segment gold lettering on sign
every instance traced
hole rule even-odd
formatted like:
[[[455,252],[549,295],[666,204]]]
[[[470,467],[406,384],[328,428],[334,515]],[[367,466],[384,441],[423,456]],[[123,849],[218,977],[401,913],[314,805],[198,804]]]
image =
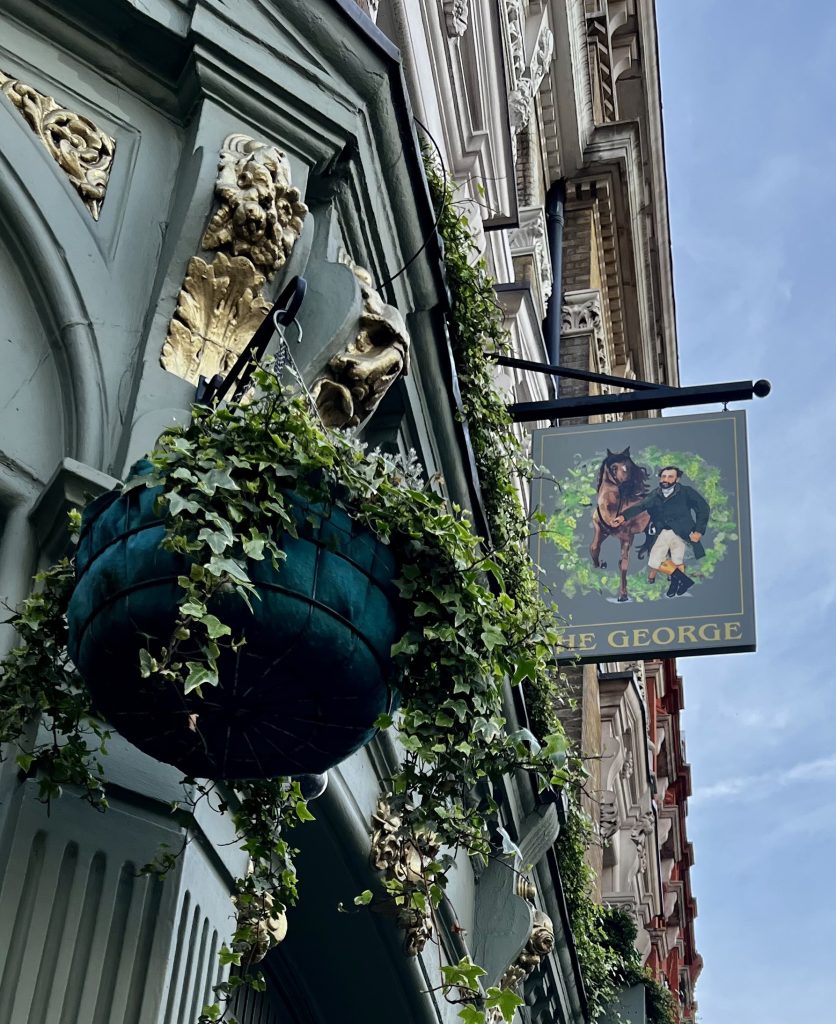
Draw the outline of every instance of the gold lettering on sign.
[[[66,174],[93,218],[97,220],[104,200],[117,142],[97,127],[90,119],[62,106],[51,97],[39,92],[32,87],[0,71],[0,90],[20,112],[54,159]]]
[[[688,624],[674,626],[661,626],[654,629],[638,628],[630,630],[618,629],[611,631],[607,637],[607,646],[617,649],[631,649],[640,647],[667,648],[673,644],[677,645],[740,641],[742,637],[742,624],[738,621],[730,621],[725,623],[708,622],[700,625]],[[577,643],[571,646],[582,649],[582,645]]]

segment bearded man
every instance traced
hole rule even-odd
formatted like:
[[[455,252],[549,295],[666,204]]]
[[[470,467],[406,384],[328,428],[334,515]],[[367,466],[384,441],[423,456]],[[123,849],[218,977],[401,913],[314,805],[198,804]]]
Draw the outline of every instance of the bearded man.
[[[708,502],[693,488],[681,483],[682,470],[675,466],[666,466],[659,471],[659,486],[648,494],[642,501],[626,510],[613,520],[616,527],[644,511],[648,512],[656,532],[656,538],[649,556],[649,581],[655,580],[658,571],[671,578],[666,597],[681,596],[694,585],[695,581],[685,574],[686,543],[690,543],[695,558],[704,558],[705,550],[701,542],[708,524],[710,509]]]

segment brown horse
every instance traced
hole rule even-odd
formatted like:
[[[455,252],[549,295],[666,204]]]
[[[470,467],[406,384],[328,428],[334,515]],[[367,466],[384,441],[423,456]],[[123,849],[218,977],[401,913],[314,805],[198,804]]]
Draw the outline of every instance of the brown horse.
[[[627,578],[631,544],[637,533],[647,532],[650,521],[649,516],[645,511],[616,527],[612,522],[627,509],[641,501],[648,492],[647,471],[632,461],[629,445],[623,452],[614,453],[607,449],[607,455],[601,465],[598,478],[596,503],[592,516],[594,535],[589,551],[594,567],[606,568],[606,563],[599,559],[602,543],[610,536],[617,538],[621,546],[619,566],[621,573],[621,582],[618,597],[619,602],[628,601]],[[643,557],[653,539],[648,536],[639,551],[639,558]]]

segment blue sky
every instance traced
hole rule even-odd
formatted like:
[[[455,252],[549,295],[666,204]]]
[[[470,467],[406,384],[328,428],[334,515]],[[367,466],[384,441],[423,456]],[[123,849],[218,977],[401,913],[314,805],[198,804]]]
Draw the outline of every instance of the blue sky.
[[[836,447],[835,443],[836,207],[836,3],[813,0],[798,5],[782,0],[657,0],[669,191],[682,384],[766,377],[774,383],[772,396],[748,404],[759,645],[757,654],[680,659],[687,703],[683,723],[694,780],[688,823],[697,861],[691,877],[698,903],[697,944],[706,961],[697,994],[703,1024],[794,1024],[801,1021],[836,1022],[831,978],[836,912],[831,875],[836,824],[836,697],[830,649],[836,641],[836,539]]]

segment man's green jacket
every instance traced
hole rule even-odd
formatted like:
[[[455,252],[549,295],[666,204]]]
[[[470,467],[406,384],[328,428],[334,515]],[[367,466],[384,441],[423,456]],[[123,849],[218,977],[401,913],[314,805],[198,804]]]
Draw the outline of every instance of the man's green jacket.
[[[705,554],[705,550],[701,542],[690,542],[689,537],[691,532],[705,533],[710,513],[710,506],[698,492],[689,486],[677,483],[671,495],[665,498],[660,487],[652,491],[639,503],[626,509],[621,513],[626,520],[634,517],[643,511],[647,511],[657,532],[669,528],[681,538],[692,544],[695,558],[702,558]]]

